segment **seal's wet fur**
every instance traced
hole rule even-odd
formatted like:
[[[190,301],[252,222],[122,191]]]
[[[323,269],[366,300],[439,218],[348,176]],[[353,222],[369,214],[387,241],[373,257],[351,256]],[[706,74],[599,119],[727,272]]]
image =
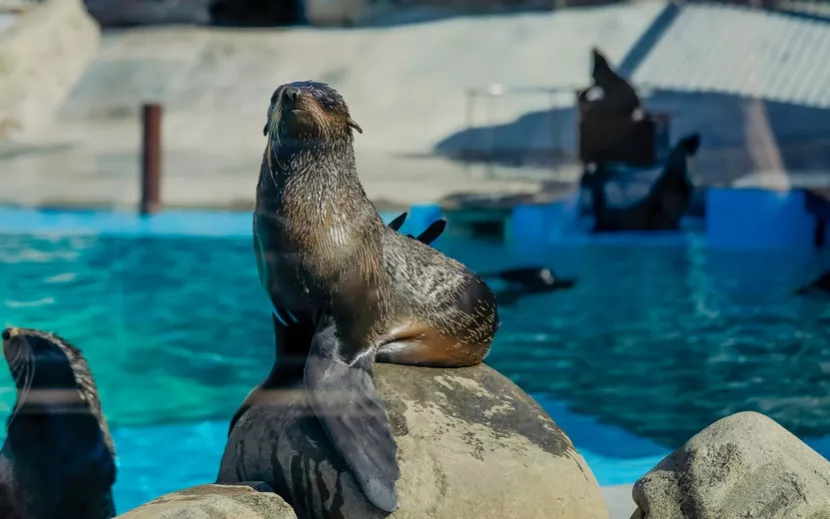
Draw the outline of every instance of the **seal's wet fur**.
[[[17,400],[7,423],[7,437],[0,453],[0,516],[24,519],[108,519],[116,516],[111,490],[116,474],[114,445],[103,413],[93,376],[81,352],[63,339],[53,334],[31,329],[7,328],[2,333],[4,355],[17,387]]]
[[[254,246],[261,284],[270,296],[277,321],[299,331],[277,348],[277,363],[267,383],[290,385],[301,379],[309,391],[316,415],[370,502],[389,513],[397,508],[395,483],[399,477],[395,446],[384,407],[371,378],[374,361],[431,366],[455,367],[479,364],[487,354],[499,324],[494,294],[483,280],[467,268],[425,244],[385,226],[358,180],[353,145],[353,131],[361,131],[340,94],[323,83],[299,82],[280,86],[271,98],[264,132],[268,138],[258,181],[254,225]],[[305,332],[311,340],[301,341]]]

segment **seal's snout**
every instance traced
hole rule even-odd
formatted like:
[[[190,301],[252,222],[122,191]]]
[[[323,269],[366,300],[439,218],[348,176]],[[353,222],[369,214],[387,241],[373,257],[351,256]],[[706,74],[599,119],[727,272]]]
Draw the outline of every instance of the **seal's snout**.
[[[2,332],[2,340],[4,341],[8,341],[12,338],[14,329],[12,328],[5,328]]]
[[[285,89],[284,94],[285,99],[293,103],[299,101],[302,92],[300,88],[296,87],[289,87]]]

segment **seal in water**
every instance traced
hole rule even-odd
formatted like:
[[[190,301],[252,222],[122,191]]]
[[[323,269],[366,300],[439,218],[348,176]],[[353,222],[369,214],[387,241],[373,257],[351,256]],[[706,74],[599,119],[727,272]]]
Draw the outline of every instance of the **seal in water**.
[[[644,198],[636,203],[626,207],[608,207],[604,186],[608,177],[606,164],[597,164],[593,173],[590,166],[586,170],[584,184],[589,185],[592,201],[591,205],[594,218],[593,232],[637,231],[678,230],[681,219],[688,209],[693,193],[694,188],[688,174],[688,160],[696,154],[700,144],[700,134],[692,134],[681,139],[670,153],[663,171]]]
[[[500,305],[511,305],[524,295],[541,294],[561,290],[567,290],[573,288],[578,280],[571,278],[558,278],[551,269],[544,267],[522,267],[509,269],[491,273],[479,273],[482,278],[498,278],[510,284],[506,289],[497,292],[497,299]]]
[[[271,298],[275,316],[282,322],[307,323],[314,330],[311,343],[291,343],[292,357],[307,353],[305,365],[290,361],[274,368],[287,379],[303,374],[304,383],[319,421],[369,501],[379,509],[392,513],[397,507],[395,484],[400,475],[396,456],[397,448],[383,403],[371,379],[374,361],[428,366],[455,367],[479,364],[485,358],[499,325],[495,296],[481,277],[431,247],[385,226],[358,180],[353,147],[353,130],[362,133],[341,96],[327,85],[315,82],[299,82],[279,86],[271,97],[265,133],[268,137],[259,177],[254,218],[254,247],[261,284]]]
[[[826,294],[830,294],[830,271],[826,271],[817,278],[808,284],[799,288],[793,292],[797,295],[816,294],[822,293]]]
[[[18,517],[22,519],[109,519],[116,515],[111,489],[116,477],[114,445],[103,413],[94,379],[86,361],[80,351],[58,336],[32,329],[8,328],[2,332],[3,352],[17,388],[17,401],[7,423],[7,437],[0,453],[1,475],[0,510],[13,512],[2,517]]]

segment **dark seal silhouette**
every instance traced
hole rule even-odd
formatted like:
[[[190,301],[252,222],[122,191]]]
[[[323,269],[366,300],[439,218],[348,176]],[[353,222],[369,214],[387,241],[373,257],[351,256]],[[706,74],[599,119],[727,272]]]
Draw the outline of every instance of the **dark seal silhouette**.
[[[688,173],[688,160],[696,154],[700,144],[700,134],[692,134],[681,139],[668,156],[664,169],[645,197],[632,205],[621,207],[610,207],[607,202],[605,186],[609,176],[607,165],[601,163],[587,168],[583,180],[583,185],[587,185],[591,194],[591,204],[594,221],[593,232],[636,231],[655,231],[678,230],[680,226],[680,221],[688,209],[693,195],[694,187]]]
[[[830,294],[830,271],[826,271],[813,281],[795,290],[794,293],[798,295],[817,294]]]
[[[258,181],[254,222],[254,246],[261,284],[271,299],[275,316],[282,324],[299,323],[313,330],[311,342],[287,341],[271,375],[284,384],[292,384],[301,377],[319,421],[371,504],[389,513],[397,508],[395,484],[400,475],[396,457],[397,447],[390,430],[387,413],[371,379],[374,361],[437,367],[458,367],[478,364],[485,358],[499,325],[495,296],[485,282],[470,270],[418,240],[404,236],[384,225],[365,193],[357,175],[353,145],[353,131],[363,132],[350,115],[344,99],[328,85],[315,82],[299,82],[279,86],[272,96],[264,132],[268,138]]]
[[[514,304],[521,296],[539,294],[571,289],[576,285],[577,280],[573,278],[561,278],[555,275],[553,271],[546,267],[521,267],[508,269],[496,272],[478,274],[484,278],[498,278],[510,284],[504,289],[497,291],[496,296],[499,305],[506,306]]]
[[[628,117],[641,107],[641,101],[632,85],[616,72],[596,47],[592,51],[593,66],[592,70],[593,90],[588,89],[583,98],[590,103],[593,103],[593,108],[600,112],[605,116]]]
[[[0,456],[0,517],[26,519],[109,519],[116,515],[111,489],[116,477],[114,445],[107,426],[92,373],[80,351],[56,335],[31,329],[7,328],[2,332],[3,352],[17,388],[17,400],[7,423],[7,435]]]

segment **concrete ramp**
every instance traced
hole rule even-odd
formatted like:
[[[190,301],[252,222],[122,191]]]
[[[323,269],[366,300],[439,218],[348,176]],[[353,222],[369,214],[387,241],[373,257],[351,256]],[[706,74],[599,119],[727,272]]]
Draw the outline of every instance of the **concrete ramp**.
[[[432,155],[435,144],[465,126],[465,89],[491,84],[581,87],[589,82],[591,46],[597,45],[615,62],[623,58],[665,4],[661,0],[625,4],[554,12],[448,18],[436,21],[354,29],[226,29],[195,27],[162,27],[104,32],[99,54],[61,109],[55,124],[39,137],[37,144],[72,150],[38,155],[26,154],[4,163],[0,179],[14,188],[0,195],[27,203],[93,203],[105,205],[133,205],[138,198],[139,105],[146,101],[164,102],[164,170],[163,197],[166,204],[185,206],[250,207],[264,141],[261,132],[270,95],[279,83],[311,79],[328,82],[344,95],[364,133],[355,139],[360,176],[371,199],[397,206],[433,201],[454,192],[533,192],[550,176],[550,171],[499,167],[486,176],[480,171],[466,172],[462,165]],[[516,120],[527,112],[550,108],[548,96],[520,96],[500,99],[490,116],[490,124]]]

